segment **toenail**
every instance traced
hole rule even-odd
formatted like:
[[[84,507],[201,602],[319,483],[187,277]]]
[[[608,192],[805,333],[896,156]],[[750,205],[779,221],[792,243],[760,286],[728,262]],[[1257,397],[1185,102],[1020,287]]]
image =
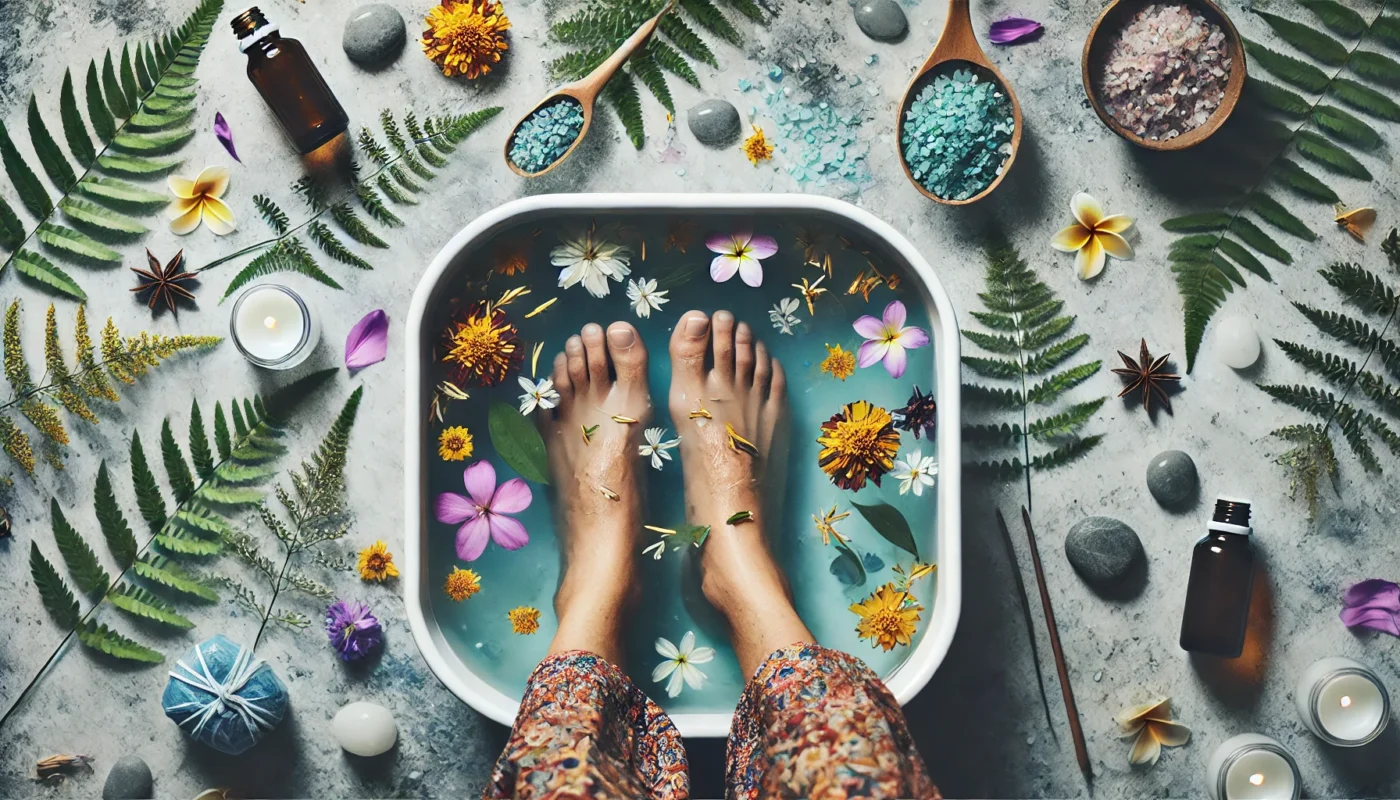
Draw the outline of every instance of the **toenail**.
[[[697,317],[689,320],[686,326],[686,334],[692,338],[698,338],[704,335],[708,328],[708,320],[703,317]]]
[[[629,349],[635,343],[635,335],[630,328],[611,329],[608,333],[609,340],[612,345],[621,349]]]
[[[600,333],[602,329],[601,327],[595,323],[589,323],[583,328],[583,332],[590,335]]]

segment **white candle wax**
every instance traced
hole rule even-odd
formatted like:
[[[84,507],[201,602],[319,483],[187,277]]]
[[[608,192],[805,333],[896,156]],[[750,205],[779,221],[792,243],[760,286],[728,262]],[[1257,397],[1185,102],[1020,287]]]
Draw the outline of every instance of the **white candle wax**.
[[[247,290],[235,302],[231,322],[232,335],[240,351],[254,363],[261,366],[279,369],[287,369],[301,362],[315,345],[319,334],[318,327],[300,297],[286,287],[275,285],[260,285]]]
[[[1389,697],[1378,677],[1367,667],[1350,659],[1335,657],[1320,659],[1305,670],[1295,691],[1295,699],[1304,722],[1311,731],[1328,743],[1340,746],[1360,746],[1373,740],[1386,728],[1389,712]]]
[[[1206,778],[1213,800],[1296,800],[1301,794],[1301,781],[1295,761],[1279,742],[1267,736],[1252,733],[1235,736],[1218,747],[1209,761]]]

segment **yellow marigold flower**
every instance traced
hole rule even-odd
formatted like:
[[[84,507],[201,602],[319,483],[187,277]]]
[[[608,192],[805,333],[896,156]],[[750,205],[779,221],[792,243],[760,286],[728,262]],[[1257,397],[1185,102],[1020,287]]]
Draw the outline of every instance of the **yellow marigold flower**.
[[[816,441],[824,447],[819,454],[818,464],[838,488],[856,490],[863,488],[869,478],[879,487],[881,476],[891,469],[900,444],[900,438],[889,411],[862,400],[843,406],[840,412],[821,425],[822,434]]]
[[[386,542],[377,539],[373,544],[361,550],[359,554],[357,567],[362,580],[382,582],[389,578],[398,577],[399,572],[393,561],[393,556],[387,549]]]
[[[469,598],[481,590],[480,576],[472,570],[454,567],[453,571],[447,577],[444,588],[447,595],[453,600],[459,602]]]
[[[923,609],[908,593],[896,591],[892,583],[887,583],[861,602],[851,605],[848,609],[860,617],[856,630],[861,639],[871,639],[872,647],[879,646],[886,651],[892,650],[896,645],[909,645]]]
[[[539,628],[538,622],[540,614],[538,609],[527,606],[521,606],[507,612],[514,633],[528,635],[536,633]]]
[[[844,350],[840,344],[827,345],[828,355],[820,364],[821,370],[840,380],[844,381],[854,373],[856,366],[856,361],[854,353]]]
[[[445,461],[461,461],[471,456],[474,450],[473,438],[466,427],[452,426],[444,429],[441,433],[439,439],[439,456]]]
[[[755,167],[761,161],[771,159],[774,149],[767,141],[763,130],[755,125],[753,127],[754,133],[746,139],[743,145],[743,152]]]
[[[448,0],[430,11],[425,20],[427,28],[423,33],[421,44],[427,57],[440,67],[445,76],[463,75],[470,79],[475,79],[490,72],[492,64],[500,62],[502,53],[509,48],[504,33],[512,26],[499,1],[493,0],[465,0],[458,2]]]
[[[477,302],[446,327],[445,336],[447,353],[443,360],[455,365],[454,384],[465,385],[474,380],[479,386],[492,386],[501,383],[512,368],[520,367],[524,354],[519,341],[517,328],[507,321],[505,313],[501,308],[491,308],[485,303]]]

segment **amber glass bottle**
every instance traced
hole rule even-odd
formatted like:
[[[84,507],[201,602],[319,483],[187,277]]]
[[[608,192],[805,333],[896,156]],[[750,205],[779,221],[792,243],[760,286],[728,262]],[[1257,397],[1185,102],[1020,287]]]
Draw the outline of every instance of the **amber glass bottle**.
[[[1255,559],[1251,544],[1250,505],[1243,501],[1221,498],[1217,500],[1207,535],[1194,546],[1179,643],[1184,650],[1231,658],[1239,657],[1243,649],[1250,605]]]
[[[298,40],[281,37],[276,25],[270,24],[257,7],[252,7],[234,16],[231,25],[239,39],[240,49],[248,55],[247,74],[300,154],[307,154],[347,130],[348,116]]]

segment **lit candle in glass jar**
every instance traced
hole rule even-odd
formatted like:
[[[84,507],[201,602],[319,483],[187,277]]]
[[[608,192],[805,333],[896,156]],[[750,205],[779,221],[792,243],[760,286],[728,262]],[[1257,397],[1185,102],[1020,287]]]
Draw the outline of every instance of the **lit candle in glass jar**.
[[[1377,675],[1367,667],[1353,660],[1341,657],[1330,657],[1314,662],[1301,676],[1295,692],[1295,698],[1301,717],[1310,731],[1329,744],[1346,747],[1362,746],[1375,739],[1384,731],[1389,719],[1390,703],[1387,691]]]
[[[302,298],[289,288],[274,284],[264,284],[247,289],[235,300],[230,321],[232,338],[239,351],[254,365],[272,369],[289,369],[303,362],[314,348],[319,338],[319,327]]]
[[[1262,734],[1249,733],[1236,736],[1219,745],[1208,763],[1206,778],[1213,800],[1297,800],[1301,795],[1301,776],[1293,756],[1276,740]]]

